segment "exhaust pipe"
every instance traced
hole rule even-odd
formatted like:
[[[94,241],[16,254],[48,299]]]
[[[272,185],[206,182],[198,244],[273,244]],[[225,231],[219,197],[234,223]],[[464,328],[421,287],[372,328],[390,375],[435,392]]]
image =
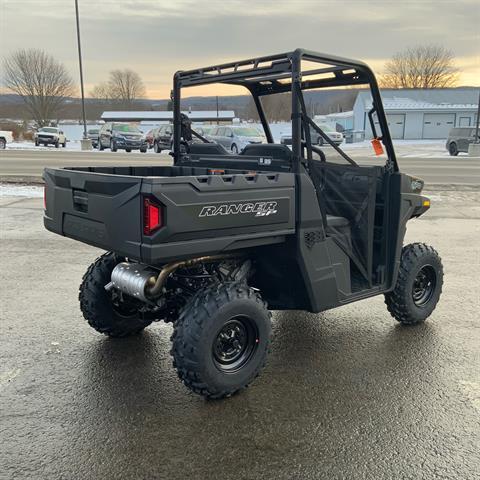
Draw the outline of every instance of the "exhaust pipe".
[[[191,259],[173,262],[165,265],[162,269],[159,274],[149,266],[138,263],[122,262],[115,266],[111,275],[111,282],[104,287],[108,291],[115,288],[124,293],[140,300],[148,303],[157,299],[162,294],[164,286],[169,276],[180,267],[190,267],[200,263],[209,263],[221,260],[234,258],[238,258],[242,255],[236,254],[219,254],[221,255],[204,256]]]

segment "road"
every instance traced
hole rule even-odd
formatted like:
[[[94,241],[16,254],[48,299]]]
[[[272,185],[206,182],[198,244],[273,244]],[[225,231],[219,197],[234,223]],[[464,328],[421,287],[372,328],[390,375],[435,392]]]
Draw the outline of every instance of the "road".
[[[0,198],[0,245],[2,253],[2,273],[0,280],[0,480],[115,479],[223,480],[404,479],[478,479],[480,470],[480,346],[478,278],[480,263],[480,192],[462,190],[454,192],[432,192],[432,210],[409,226],[407,241],[426,241],[436,246],[443,259],[446,273],[443,295],[434,315],[422,326],[403,328],[388,315],[381,296],[317,315],[296,312],[274,313],[272,346],[266,369],[248,390],[225,401],[206,401],[194,395],[179,383],[169,357],[171,325],[155,324],[138,337],[111,341],[90,329],[79,312],[77,297],[82,274],[101,251],[45,231],[42,225],[42,199]]]
[[[19,179],[41,181],[42,170],[46,166],[53,167],[99,165],[105,166],[112,165],[129,165],[162,164],[169,165],[173,159],[167,154],[158,155],[150,151],[146,154],[118,152],[117,153],[93,151],[89,152],[49,149],[51,150],[6,150],[0,152],[0,180]],[[472,158],[464,155],[453,158],[449,157],[429,158],[408,156],[399,158],[400,168],[404,171],[424,179],[427,184],[459,184],[480,185],[480,158]],[[362,151],[352,150],[348,152],[360,162],[368,165],[373,164],[379,164],[379,159],[364,156]]]

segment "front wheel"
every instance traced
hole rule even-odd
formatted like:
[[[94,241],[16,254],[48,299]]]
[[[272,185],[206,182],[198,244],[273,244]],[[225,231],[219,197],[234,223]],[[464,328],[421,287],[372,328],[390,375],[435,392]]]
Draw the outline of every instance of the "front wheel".
[[[442,291],[443,279],[443,266],[437,251],[432,247],[422,243],[414,243],[403,247],[397,281],[394,289],[385,295],[385,302],[390,313],[396,320],[405,325],[414,325],[425,321],[431,314],[437,305]]]
[[[258,293],[246,285],[238,284],[221,284],[205,288],[192,298],[183,309],[178,320],[174,325],[173,342],[171,353],[173,357],[173,364],[177,371],[179,377],[190,390],[207,398],[217,399],[230,396],[249,385],[257,376],[265,364],[271,331],[270,313]]]
[[[62,144],[62,148],[66,148],[66,142],[65,140]]]
[[[6,140],[2,138],[0,138],[0,150],[5,149],[6,147]]]
[[[155,141],[154,144],[153,148],[155,153],[161,153],[162,150],[161,149],[158,143],[158,142]]]
[[[238,146],[237,148],[236,144],[234,144],[231,146],[231,150],[232,154],[236,154],[234,155],[238,154]]]
[[[117,152],[117,146],[114,140],[112,139],[110,143],[110,150],[113,152]]]
[[[449,145],[448,149],[450,156],[457,156],[459,152],[458,149],[458,148],[455,142],[451,142]]]
[[[140,153],[146,153],[147,151],[147,149],[145,148],[141,148],[140,151]]]
[[[59,148],[60,144],[58,140],[57,140],[54,145],[55,145],[55,148]]]
[[[111,281],[111,274],[115,266],[122,260],[112,253],[108,252],[98,258],[88,269],[83,278],[80,288],[79,298],[81,311],[91,327],[101,333],[111,337],[125,337],[137,334],[150,324],[151,320],[144,318],[135,303],[135,299],[129,300],[120,296],[113,291],[107,292],[104,287]]]

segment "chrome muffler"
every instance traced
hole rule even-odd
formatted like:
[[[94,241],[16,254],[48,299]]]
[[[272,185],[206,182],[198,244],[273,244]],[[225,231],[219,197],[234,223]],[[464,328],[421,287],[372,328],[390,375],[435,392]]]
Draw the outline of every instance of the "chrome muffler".
[[[167,278],[180,267],[191,267],[199,263],[207,263],[240,257],[243,255],[237,254],[222,254],[199,257],[191,259],[172,262],[163,266],[160,272],[144,264],[131,262],[122,262],[115,266],[111,275],[111,282],[104,287],[108,292],[113,288],[117,289],[126,294],[145,302],[150,303],[162,295]]]
[[[156,280],[158,273],[154,271],[146,265],[138,263],[121,262],[114,267],[111,276],[111,282],[104,287],[108,291],[113,288],[117,289],[126,294],[145,302],[151,302],[147,297],[147,287],[155,285]]]

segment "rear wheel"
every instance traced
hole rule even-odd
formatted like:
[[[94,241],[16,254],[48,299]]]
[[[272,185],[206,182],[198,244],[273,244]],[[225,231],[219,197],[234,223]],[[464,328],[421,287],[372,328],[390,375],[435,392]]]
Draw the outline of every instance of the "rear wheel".
[[[414,325],[422,322],[429,317],[435,308],[441,295],[443,282],[443,267],[439,255],[432,247],[422,243],[409,244],[403,248],[397,281],[394,290],[385,295],[385,302],[390,313],[396,320],[406,325]]]
[[[194,392],[208,398],[216,399],[230,396],[249,385],[259,373],[265,364],[271,331],[270,313],[258,293],[246,285],[238,284],[221,284],[205,288],[192,298],[183,309],[178,320],[174,325],[173,342],[171,353],[174,359],[173,363],[182,382]]]
[[[62,147],[65,148],[66,148],[66,141],[65,141],[62,143]]]
[[[56,142],[55,140],[54,146],[55,144],[55,148],[59,148],[60,144],[58,140]]]
[[[162,150],[161,149],[159,146],[158,142],[156,141],[155,140],[153,148],[155,153],[161,153]]]
[[[449,145],[448,150],[450,155],[453,156],[457,156],[459,152],[458,149],[457,145],[455,142],[451,142]]]
[[[122,260],[112,253],[108,252],[97,259],[88,269],[83,278],[80,288],[79,298],[81,311],[91,327],[97,331],[111,337],[124,337],[138,334],[153,321],[146,319],[138,310],[138,306],[115,295],[115,292],[107,292],[104,287],[111,281],[111,274],[114,267]]]
[[[0,138],[0,150],[6,148],[6,140],[4,138]]]

